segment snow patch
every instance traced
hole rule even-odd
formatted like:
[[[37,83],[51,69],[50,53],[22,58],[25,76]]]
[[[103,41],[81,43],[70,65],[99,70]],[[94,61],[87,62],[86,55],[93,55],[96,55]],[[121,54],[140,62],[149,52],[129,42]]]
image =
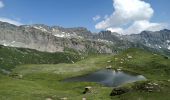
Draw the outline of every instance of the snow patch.
[[[2,44],[5,46],[9,46],[9,44],[5,43]]]
[[[161,49],[162,47],[161,46],[156,44],[155,47]]]
[[[167,49],[170,50],[170,46],[169,45]]]
[[[63,34],[56,34],[53,36],[60,37],[65,37],[65,35]]]
[[[35,26],[33,27],[35,28],[42,31],[47,32],[48,32],[46,29],[40,26],[39,27]]]
[[[56,32],[56,33],[61,31],[57,30],[59,29],[52,28],[52,32]]]
[[[100,39],[97,40],[100,42],[108,43],[112,43],[114,42],[106,40]]]
[[[13,41],[10,43],[15,43],[17,41]]]
[[[170,43],[170,40],[165,41],[168,43]]]
[[[61,34],[59,33],[54,34],[54,36],[58,37],[62,37],[65,38],[63,37],[68,38],[66,37],[71,37],[71,34],[69,33],[62,32]]]

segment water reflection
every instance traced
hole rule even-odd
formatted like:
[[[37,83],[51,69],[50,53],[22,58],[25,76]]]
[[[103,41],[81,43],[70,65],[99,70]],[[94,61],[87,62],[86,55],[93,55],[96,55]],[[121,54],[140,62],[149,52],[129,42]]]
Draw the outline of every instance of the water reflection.
[[[142,80],[146,80],[146,78],[144,76],[130,73],[121,71],[118,71],[105,69],[103,70],[102,70],[95,72],[92,73],[87,75],[81,76],[70,78],[63,80],[66,82],[94,82],[110,87],[116,87],[123,84],[128,83],[129,83]]]

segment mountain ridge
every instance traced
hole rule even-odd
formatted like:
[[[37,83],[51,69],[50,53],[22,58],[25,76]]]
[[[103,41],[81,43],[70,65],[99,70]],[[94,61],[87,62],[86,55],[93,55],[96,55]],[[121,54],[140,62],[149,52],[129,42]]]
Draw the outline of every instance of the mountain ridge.
[[[39,51],[52,52],[64,52],[65,49],[68,48],[74,49],[80,52],[87,52],[92,51],[98,53],[115,53],[115,51],[132,47],[140,47],[151,48],[155,50],[155,51],[164,52],[164,51],[169,52],[170,48],[170,30],[166,29],[154,32],[148,31],[144,31],[139,34],[123,35],[118,34],[118,33],[107,31],[102,31],[96,34],[83,27],[66,28],[59,26],[48,26],[43,24],[25,25],[17,26],[4,22],[0,22],[0,44],[6,46],[17,47],[34,49]]]

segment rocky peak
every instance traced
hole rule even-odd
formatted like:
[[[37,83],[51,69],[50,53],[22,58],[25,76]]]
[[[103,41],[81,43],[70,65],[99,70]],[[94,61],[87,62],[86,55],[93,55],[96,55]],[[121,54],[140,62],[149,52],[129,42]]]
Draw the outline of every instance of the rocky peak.
[[[94,50],[92,51],[103,53],[112,53],[113,50],[107,46],[108,45],[102,42],[89,39],[89,35],[90,36],[93,34],[85,28],[81,27],[73,28],[66,28],[55,26],[50,27],[50,26],[45,25],[41,24],[27,25],[18,26],[12,25],[8,23],[0,22],[0,44],[5,46],[16,47],[26,48],[35,49],[40,51],[53,52],[62,52],[66,49],[64,48],[74,49],[78,51],[84,52]]]
[[[110,31],[103,31],[99,32],[99,35],[103,37],[111,36],[112,34],[112,32]]]
[[[58,30],[63,31],[71,34],[75,34],[79,36],[86,37],[86,38],[92,35],[92,33],[88,30],[86,29],[88,28],[80,27],[76,27],[74,28],[62,28],[61,30],[61,28]]]
[[[123,37],[129,41],[133,42],[134,43],[139,43],[144,45],[148,47],[156,49],[161,50],[161,49],[170,50],[170,30],[166,29],[158,31],[153,32],[151,31],[144,31],[139,34],[137,34],[127,35]]]
[[[12,29],[17,28],[17,26],[12,24],[8,24],[10,23],[0,21],[0,28],[8,28]]]
[[[138,45],[141,45],[150,48],[157,49],[161,50],[162,49],[170,50],[170,30],[166,29],[154,32],[148,31],[144,31],[139,34],[125,35],[120,35],[116,33],[109,31],[102,31],[97,34],[92,33],[87,29],[83,27],[65,28],[58,26],[49,26],[42,24],[27,25],[17,26],[7,23],[3,22],[0,22],[0,44],[7,46],[20,47],[34,49],[41,51],[53,52],[57,52],[57,51],[61,52],[63,51],[65,47],[83,51],[90,48],[93,50],[92,48],[96,49],[101,52],[104,52],[109,53],[113,50],[111,48],[115,47],[120,49],[121,48],[125,48],[134,47],[136,44],[138,47],[142,47]]]
[[[170,30],[166,29],[164,29],[159,31],[163,32],[170,32]]]
[[[117,33],[114,33],[110,31],[102,31],[98,33],[99,34],[94,35],[94,39],[102,39],[114,42],[119,42],[120,40],[120,39]]]

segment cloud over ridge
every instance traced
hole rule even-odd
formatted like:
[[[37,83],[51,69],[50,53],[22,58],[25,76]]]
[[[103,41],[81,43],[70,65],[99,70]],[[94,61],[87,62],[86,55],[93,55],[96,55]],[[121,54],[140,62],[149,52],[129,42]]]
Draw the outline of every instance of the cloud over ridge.
[[[141,0],[113,0],[113,2],[114,12],[108,17],[104,20],[96,24],[95,27],[97,29],[104,29],[109,30],[113,32],[118,32],[124,34],[140,33],[140,32],[144,30],[155,31],[162,29],[165,27],[166,27],[166,25],[161,23],[151,23],[150,20],[152,17],[154,13],[154,11],[150,4]],[[124,28],[121,27],[128,24],[131,23],[128,27]]]
[[[3,17],[0,17],[0,21],[5,22],[7,22],[11,24],[18,25],[16,26],[22,25],[22,23],[16,20],[11,19]],[[0,8],[3,8],[5,6],[3,2],[4,1],[0,1]]]
[[[0,21],[5,22],[7,22],[11,24],[19,26],[23,24],[22,23],[18,21],[12,19],[1,17],[0,16]]]

